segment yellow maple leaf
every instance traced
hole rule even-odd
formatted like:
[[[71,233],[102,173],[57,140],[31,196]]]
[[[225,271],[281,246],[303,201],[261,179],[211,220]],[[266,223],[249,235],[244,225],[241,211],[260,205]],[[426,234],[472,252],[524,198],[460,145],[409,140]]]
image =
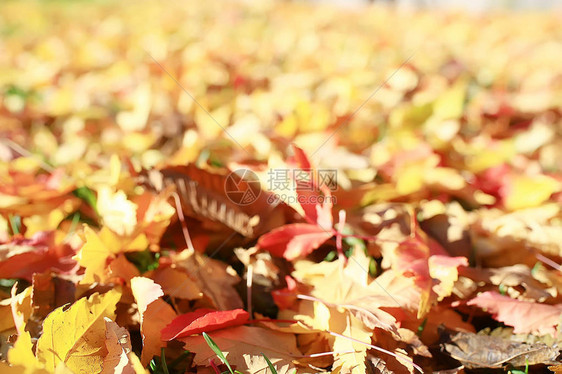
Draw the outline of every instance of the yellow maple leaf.
[[[14,323],[16,329],[20,334],[24,331],[26,324],[30,317],[32,313],[32,286],[28,287],[22,292],[16,295],[17,284],[12,287],[11,294],[11,306]]]
[[[37,360],[33,353],[33,342],[32,344],[30,333],[25,331],[19,335],[17,340],[13,347],[8,352],[8,360],[11,365],[13,365],[25,367],[26,371],[33,372],[48,372],[44,369],[44,365]]]
[[[108,228],[104,227],[97,233],[88,226],[84,226],[84,233],[85,243],[75,257],[79,264],[85,268],[85,275],[81,282],[83,284],[101,282],[107,279],[108,275],[107,269],[108,259],[114,259],[119,253],[131,251],[140,251],[145,249],[148,245],[148,241],[145,235],[141,234],[131,239],[126,240],[119,237]]]
[[[114,319],[116,305],[121,297],[121,292],[114,289],[102,295],[96,293],[89,297],[80,299],[65,311],[63,307],[55,309],[45,320],[43,326],[43,334],[38,338],[36,356],[45,366],[49,371],[54,371],[59,363],[63,363],[75,373],[82,373],[101,372],[103,359],[107,352],[105,345],[105,326],[104,317]]]
[[[70,198],[58,207],[44,214],[38,214],[23,218],[23,222],[26,228],[25,237],[30,238],[38,232],[56,230],[64,219],[70,214],[76,210],[80,203],[80,199]]]
[[[333,367],[341,367],[342,373],[366,373],[366,366],[365,361],[371,340],[372,330],[366,328],[362,322],[349,313],[338,313],[333,315],[330,321],[330,326],[331,330],[344,336],[354,338],[356,341],[338,336],[334,337],[333,348],[334,352],[343,352],[335,355]]]
[[[85,274],[82,283],[92,283],[102,281],[105,277],[106,262],[108,257],[113,256],[119,251],[120,245],[116,236],[108,229],[104,227],[98,234],[89,227],[85,225],[84,229],[85,243],[75,257],[79,264],[85,268]]]
[[[516,176],[512,178],[508,194],[504,199],[504,203],[507,209],[511,210],[515,210],[534,207],[538,206],[548,200],[553,193],[559,191],[561,186],[560,182],[548,176],[542,175],[538,175],[534,176]]]
[[[365,361],[367,352],[371,343],[371,337],[376,326],[392,331],[396,331],[394,326],[395,320],[390,314],[378,309],[379,305],[374,303],[359,305],[358,301],[366,295],[372,295],[381,287],[370,280],[368,271],[369,265],[369,259],[362,250],[356,249],[344,267],[339,261],[314,264],[307,261],[300,261],[295,264],[295,269],[293,276],[306,284],[314,287],[311,293],[313,297],[309,300],[300,301],[297,311],[287,310],[280,311],[279,318],[301,321],[314,329],[325,331],[332,335],[330,338],[332,351],[339,352],[334,355],[334,367],[344,373],[361,373],[366,371]]]

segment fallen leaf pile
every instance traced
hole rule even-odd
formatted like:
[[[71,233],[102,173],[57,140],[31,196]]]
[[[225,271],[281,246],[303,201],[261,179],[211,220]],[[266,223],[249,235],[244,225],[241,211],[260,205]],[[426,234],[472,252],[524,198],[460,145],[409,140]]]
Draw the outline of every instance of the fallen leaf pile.
[[[562,371],[559,357],[562,340],[562,32],[559,14],[494,13],[485,15],[399,10],[384,7],[342,8],[295,2],[261,2],[251,5],[234,2],[80,2],[24,0],[0,3],[0,369],[7,373],[318,373],[384,373],[502,371],[523,372]]]

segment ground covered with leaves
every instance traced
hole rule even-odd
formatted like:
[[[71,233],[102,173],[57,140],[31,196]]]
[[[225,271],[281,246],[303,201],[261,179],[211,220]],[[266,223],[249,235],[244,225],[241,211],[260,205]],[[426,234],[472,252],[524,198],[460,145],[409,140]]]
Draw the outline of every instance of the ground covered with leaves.
[[[260,2],[251,6],[222,2],[4,2],[0,6],[0,366],[3,373],[234,373],[359,373],[562,372],[558,361],[562,319],[562,170],[562,32],[559,14],[490,14],[481,16],[392,10],[384,8],[344,9],[304,4]]]

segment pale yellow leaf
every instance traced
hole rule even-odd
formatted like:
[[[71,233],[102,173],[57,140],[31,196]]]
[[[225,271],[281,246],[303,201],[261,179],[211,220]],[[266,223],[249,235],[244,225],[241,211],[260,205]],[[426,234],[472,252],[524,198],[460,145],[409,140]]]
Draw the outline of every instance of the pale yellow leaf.
[[[143,277],[136,277],[131,280],[131,287],[140,316],[140,327],[143,340],[143,349],[141,355],[141,361],[145,366],[151,360],[154,355],[160,355],[160,347],[165,347],[166,343],[161,340],[161,330],[175,318],[176,314],[172,307],[164,301],[159,298],[164,295],[160,286],[151,279]]]

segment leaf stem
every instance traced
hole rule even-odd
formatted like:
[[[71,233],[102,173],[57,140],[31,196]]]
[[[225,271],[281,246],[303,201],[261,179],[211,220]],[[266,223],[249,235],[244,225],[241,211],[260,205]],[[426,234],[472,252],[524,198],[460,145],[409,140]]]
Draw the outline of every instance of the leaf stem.
[[[252,306],[252,295],[253,273],[253,265],[254,264],[250,263],[247,268],[246,280],[247,300],[247,310],[249,314],[249,320],[253,319]]]
[[[339,219],[337,227],[336,240],[336,247],[338,252],[338,256],[340,261],[344,262],[347,260],[343,251],[342,240],[342,232],[344,228],[346,220],[346,214],[345,210],[340,210],[339,213]]]
[[[187,246],[192,253],[196,252],[195,251],[193,244],[188,231],[185,219],[182,208],[181,201],[179,196],[176,192],[172,192],[171,196],[173,196],[176,208],[176,211],[181,224],[182,232]]]
[[[221,372],[219,368],[217,366],[214,361],[214,359],[209,359],[209,363],[211,367],[212,367],[216,374],[221,374]]]

